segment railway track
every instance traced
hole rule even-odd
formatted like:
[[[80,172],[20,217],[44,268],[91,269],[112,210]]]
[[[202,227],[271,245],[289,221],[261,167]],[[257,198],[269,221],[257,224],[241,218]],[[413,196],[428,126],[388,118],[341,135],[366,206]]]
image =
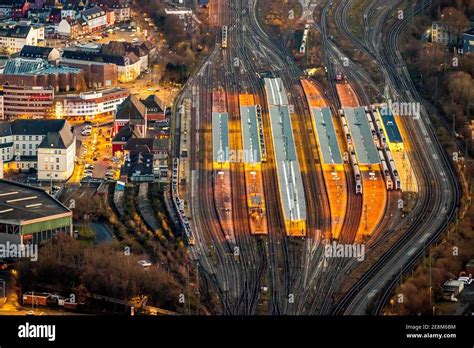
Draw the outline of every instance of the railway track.
[[[368,287],[372,279],[388,268],[387,264],[397,256],[407,252],[407,245],[417,245],[415,236],[421,237],[425,229],[432,232],[429,236],[426,244],[412,252],[412,256],[405,263],[400,266],[400,270],[387,281],[383,282],[379,280],[378,285],[381,293],[375,305],[373,313],[379,314],[390,296],[398,281],[398,275],[404,273],[411,268],[427,247],[437,239],[445,230],[454,216],[456,203],[459,198],[459,187],[451,165],[445,155],[434,133],[428,117],[425,111],[422,116],[427,123],[435,146],[431,149],[427,146],[425,138],[420,136],[416,129],[425,126],[419,125],[412,119],[402,119],[406,129],[415,149],[411,161],[417,164],[415,168],[415,173],[420,184],[420,192],[417,205],[407,219],[412,222],[403,235],[356,283],[337,306],[333,309],[332,314],[353,313],[355,309],[351,304],[358,296],[360,305],[362,296],[360,290]],[[404,21],[398,21],[388,32],[388,40],[384,40],[380,51],[382,56],[378,60],[394,94],[403,96],[407,100],[421,100],[408,74],[402,77],[398,75],[397,68],[402,60],[397,47],[398,38],[410,17]],[[373,56],[376,56],[375,39],[369,35],[364,36],[369,39],[371,48],[366,47],[367,43],[356,39],[353,42]],[[448,171],[446,183],[438,184],[434,178],[437,173]],[[399,2],[393,2],[381,17],[387,19]],[[436,226],[435,222],[441,213],[447,213],[447,218]],[[431,160],[434,156],[442,158],[442,165],[433,165]],[[370,18],[376,6],[374,6],[364,12]],[[445,193],[452,190],[454,197],[448,197]],[[393,58],[394,53],[399,60],[394,65]],[[344,14],[348,7],[347,3],[342,6]],[[378,21],[379,25],[388,23],[385,21]],[[372,247],[378,246],[376,242]],[[421,163],[431,164],[426,166]],[[413,95],[419,97],[413,99]],[[380,239],[380,243],[386,238]],[[423,133],[427,133],[425,128]]]

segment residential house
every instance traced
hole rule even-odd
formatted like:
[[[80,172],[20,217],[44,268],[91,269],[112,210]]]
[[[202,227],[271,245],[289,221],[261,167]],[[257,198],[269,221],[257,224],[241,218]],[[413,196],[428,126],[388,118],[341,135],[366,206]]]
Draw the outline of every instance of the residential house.
[[[74,39],[81,35],[82,35],[82,26],[78,20],[69,18],[67,18],[60,20],[62,21],[58,24],[58,28],[57,31],[59,35],[65,36],[71,39]]]
[[[88,32],[94,32],[102,30],[107,27],[107,15],[105,11],[99,6],[95,6],[95,7],[87,9],[81,12],[81,16],[87,24]]]
[[[9,18],[16,20],[27,17],[27,13],[31,6],[30,2],[27,0],[0,0],[0,17]]]
[[[131,95],[124,100],[124,101],[118,108],[115,117],[113,133],[115,135],[124,127],[132,127],[136,133],[140,138],[146,138],[147,134],[147,109],[145,106],[136,95]]]
[[[6,146],[2,147],[2,159],[9,169],[24,170],[36,169],[38,173],[38,180],[46,180],[63,181],[68,179],[72,175],[74,168],[74,161],[76,153],[76,139],[69,123],[64,120],[14,120],[16,121],[0,123],[0,144],[9,144]]]
[[[0,28],[0,47],[1,47],[12,53],[20,52],[24,45],[31,45],[35,46],[39,44],[40,41],[44,40],[44,27],[40,27],[29,25],[17,25],[13,27]]]

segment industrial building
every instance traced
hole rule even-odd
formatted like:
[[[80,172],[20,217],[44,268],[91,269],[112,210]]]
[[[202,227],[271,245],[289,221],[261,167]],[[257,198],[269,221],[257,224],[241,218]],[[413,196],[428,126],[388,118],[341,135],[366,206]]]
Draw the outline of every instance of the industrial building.
[[[31,243],[36,244],[49,239],[59,233],[64,233],[72,236],[72,212],[42,189],[0,179],[0,239],[16,240],[19,244]]]
[[[305,197],[300,168],[297,156],[290,116],[290,110],[286,93],[282,80],[278,78],[274,79],[265,78],[265,85],[267,100],[269,106],[271,127],[275,160],[276,163],[279,185],[280,198],[285,222],[286,232],[288,236],[306,236],[306,206]]]

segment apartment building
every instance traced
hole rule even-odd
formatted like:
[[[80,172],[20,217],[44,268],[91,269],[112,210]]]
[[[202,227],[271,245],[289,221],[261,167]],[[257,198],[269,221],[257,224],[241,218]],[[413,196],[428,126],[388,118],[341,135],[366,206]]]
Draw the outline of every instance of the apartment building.
[[[23,171],[33,169],[37,170],[38,176],[38,180],[44,180],[63,181],[68,179],[72,174],[74,170],[74,162],[76,154],[76,139],[71,129],[71,125],[66,120],[16,120],[12,122],[0,122],[0,149],[2,161],[6,164],[8,169]]]
[[[54,97],[54,89],[50,87],[34,87],[10,85],[3,85],[3,107],[4,117],[9,120],[13,120],[17,118],[44,118],[52,112],[52,108]]]

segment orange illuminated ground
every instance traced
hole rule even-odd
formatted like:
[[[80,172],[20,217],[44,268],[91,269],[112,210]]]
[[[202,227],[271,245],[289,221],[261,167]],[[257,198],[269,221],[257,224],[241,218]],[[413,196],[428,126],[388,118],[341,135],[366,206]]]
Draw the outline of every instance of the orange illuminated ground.
[[[374,232],[375,229],[381,220],[384,214],[387,201],[387,192],[385,182],[382,176],[380,165],[373,166],[370,168],[359,164],[362,173],[363,197],[363,202],[362,213],[357,234],[357,240],[362,241],[366,235],[367,236]],[[358,98],[350,84],[344,83],[342,84],[337,84],[336,86],[338,94],[342,107],[359,107],[360,105]]]
[[[301,80],[302,85],[304,89],[308,102],[311,107],[323,107],[327,106],[325,101],[324,99],[321,95],[318,89],[311,81],[307,80]]]
[[[387,192],[385,182],[382,176],[380,165],[373,165],[370,169],[366,166],[361,166],[361,171],[363,179],[363,202],[362,213],[357,235],[357,240],[362,241],[364,237],[372,234],[380,222],[384,214],[387,201]]]
[[[356,107],[360,106],[357,96],[353,90],[350,84],[344,83],[342,84],[336,84],[336,87],[337,91],[341,104],[342,107]]]
[[[253,95],[251,94],[240,94],[239,96],[239,100],[240,106],[250,107],[255,105],[255,99]]]
[[[347,189],[345,171],[343,165],[334,165],[321,162],[326,189],[328,194],[331,216],[331,234],[333,239],[338,239],[342,229],[346,213],[347,205]],[[308,102],[311,107],[326,107],[326,104],[317,87],[308,80],[301,80]],[[316,125],[314,122],[314,118],[312,116],[312,121],[314,132],[318,146],[319,154],[321,159],[323,158],[321,150],[319,146],[318,134],[316,130]]]

